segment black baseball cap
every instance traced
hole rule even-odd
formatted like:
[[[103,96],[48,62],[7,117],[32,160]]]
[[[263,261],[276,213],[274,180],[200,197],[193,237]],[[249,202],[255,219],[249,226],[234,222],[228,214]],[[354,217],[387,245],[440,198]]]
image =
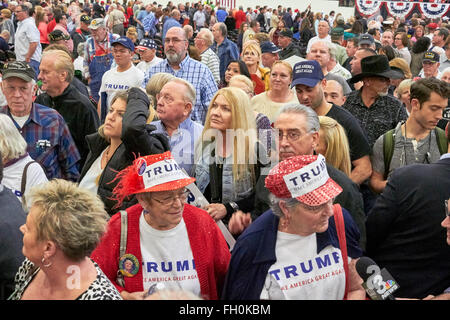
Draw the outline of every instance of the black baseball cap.
[[[23,61],[14,61],[4,65],[3,69],[1,69],[2,79],[4,80],[12,77],[16,77],[21,79],[27,82],[30,82],[36,78],[36,75],[34,69],[27,63]]]

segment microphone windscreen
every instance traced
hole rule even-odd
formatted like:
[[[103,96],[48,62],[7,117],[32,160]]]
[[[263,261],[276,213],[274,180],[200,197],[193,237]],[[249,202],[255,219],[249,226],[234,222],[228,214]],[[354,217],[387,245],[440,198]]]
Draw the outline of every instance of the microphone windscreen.
[[[372,275],[367,272],[369,266],[377,265],[376,262],[371,259],[371,258],[363,256],[364,257],[359,258],[357,262],[356,263],[356,270],[359,275],[363,280],[365,282],[366,282],[368,278]]]

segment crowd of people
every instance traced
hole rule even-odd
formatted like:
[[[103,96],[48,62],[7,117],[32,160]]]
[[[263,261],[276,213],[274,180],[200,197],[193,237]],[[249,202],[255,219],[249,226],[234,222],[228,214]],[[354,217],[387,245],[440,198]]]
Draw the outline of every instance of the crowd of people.
[[[363,278],[355,265],[365,255],[390,272],[401,287],[392,294],[401,299],[450,299],[450,105],[450,42],[448,17],[429,19],[414,14],[411,18],[346,18],[332,10],[329,14],[283,7],[226,8],[217,3],[152,3],[137,1],[15,1],[3,0],[0,19],[0,244],[0,299],[86,299],[139,300],[165,297],[208,300],[367,299]]]

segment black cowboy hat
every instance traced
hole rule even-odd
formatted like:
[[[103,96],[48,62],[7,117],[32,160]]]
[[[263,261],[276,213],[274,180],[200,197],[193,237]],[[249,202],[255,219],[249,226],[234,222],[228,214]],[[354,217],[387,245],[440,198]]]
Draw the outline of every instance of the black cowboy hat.
[[[403,75],[399,72],[390,68],[389,61],[385,55],[377,55],[373,56],[366,57],[361,60],[361,68],[362,72],[352,77],[350,80],[351,83],[355,83],[362,80],[363,78],[375,76],[387,78],[398,79],[403,78]]]

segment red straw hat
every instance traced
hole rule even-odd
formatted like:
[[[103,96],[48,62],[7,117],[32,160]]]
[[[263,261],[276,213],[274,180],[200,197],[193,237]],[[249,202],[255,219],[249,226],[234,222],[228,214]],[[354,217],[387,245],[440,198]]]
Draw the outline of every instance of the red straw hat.
[[[140,157],[134,160],[132,165],[126,168],[119,173],[114,180],[118,179],[120,180],[113,191],[114,199],[118,201],[118,206],[120,206],[124,198],[130,195],[139,193],[165,191],[176,190],[184,187],[194,182],[195,178],[189,177],[176,162],[168,150],[166,153],[151,155]]]
[[[325,203],[338,195],[342,192],[342,188],[334,181],[329,176],[327,171],[325,158],[321,154],[317,155],[304,155],[291,157],[277,164],[269,173],[265,181],[266,188],[274,195],[279,198],[295,198],[306,205],[313,206],[318,206]]]

